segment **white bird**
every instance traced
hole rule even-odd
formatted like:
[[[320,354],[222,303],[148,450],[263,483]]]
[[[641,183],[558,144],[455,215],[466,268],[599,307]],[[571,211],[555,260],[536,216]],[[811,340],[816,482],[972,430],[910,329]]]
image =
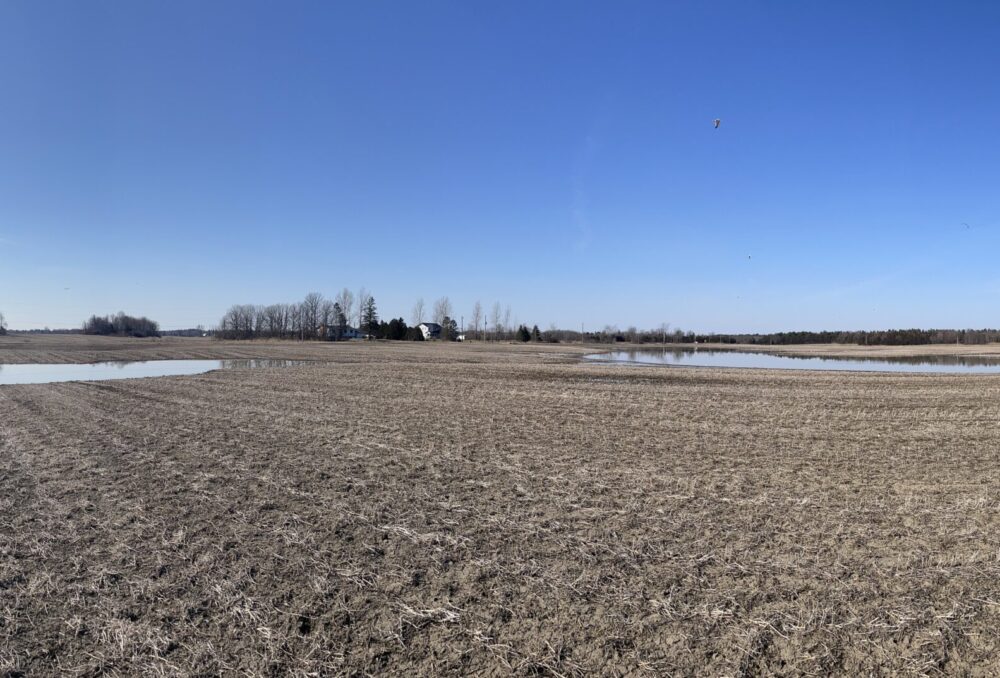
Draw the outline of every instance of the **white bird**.
[[[713,121],[714,123],[714,128],[718,129],[719,128],[721,123],[721,119],[718,119],[718,118]]]

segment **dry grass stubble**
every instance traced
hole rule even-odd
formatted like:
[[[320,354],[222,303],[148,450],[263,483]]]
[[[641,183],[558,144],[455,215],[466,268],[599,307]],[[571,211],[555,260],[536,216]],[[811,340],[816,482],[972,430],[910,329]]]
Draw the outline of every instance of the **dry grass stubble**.
[[[190,377],[0,388],[0,674],[309,675],[396,673],[761,675],[766,674],[996,674],[1000,601],[1000,491],[996,483],[1000,382],[998,378],[646,368],[578,364],[557,353],[508,347],[351,346],[324,352],[325,362],[283,369],[225,371]],[[299,348],[285,344],[269,350],[291,355]]]

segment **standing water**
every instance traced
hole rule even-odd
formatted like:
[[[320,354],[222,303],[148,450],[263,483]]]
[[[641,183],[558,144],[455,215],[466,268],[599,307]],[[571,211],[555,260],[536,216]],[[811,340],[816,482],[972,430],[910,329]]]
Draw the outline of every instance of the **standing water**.
[[[584,356],[589,361],[634,364],[703,367],[857,371],[872,372],[944,373],[955,374],[1000,374],[1000,357],[970,356],[923,356],[868,358],[831,358],[811,356],[795,356],[743,351],[683,349],[641,349],[595,354]]]
[[[104,362],[81,364],[32,364],[0,365],[0,385],[31,384],[77,381],[95,381],[166,376],[195,375],[219,369],[282,367],[300,364],[306,361],[258,359],[244,360],[168,360]]]

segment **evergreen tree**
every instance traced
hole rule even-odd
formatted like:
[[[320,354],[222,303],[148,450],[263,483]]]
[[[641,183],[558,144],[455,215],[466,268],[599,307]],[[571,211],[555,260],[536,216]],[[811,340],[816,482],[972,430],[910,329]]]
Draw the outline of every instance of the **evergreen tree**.
[[[533,327],[531,331],[531,340],[533,341],[540,342],[542,339],[540,331],[536,323]]]
[[[527,327],[521,324],[518,329],[518,339],[523,342],[528,342],[531,338],[531,334]]]
[[[388,328],[386,338],[393,340],[402,340],[406,338],[408,328],[403,318],[396,319],[392,319],[388,324]]]
[[[379,324],[375,300],[373,296],[367,296],[362,311],[362,330],[372,338],[377,337],[379,330]]]

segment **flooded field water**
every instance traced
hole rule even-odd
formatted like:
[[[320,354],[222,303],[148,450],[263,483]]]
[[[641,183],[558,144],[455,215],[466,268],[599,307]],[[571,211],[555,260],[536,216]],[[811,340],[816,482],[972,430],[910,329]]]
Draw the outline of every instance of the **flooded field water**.
[[[96,381],[150,377],[192,375],[220,369],[249,369],[283,367],[299,364],[305,361],[262,359],[245,360],[164,360],[103,362],[80,364],[32,364],[0,365],[0,385],[31,384],[77,381]]]
[[[985,357],[931,356],[871,358],[831,358],[808,356],[803,357],[756,352],[684,349],[640,349],[588,355],[586,359],[591,361],[633,364],[701,367],[784,369],[878,372],[941,373],[956,374],[989,374],[1000,373],[1000,359]]]

